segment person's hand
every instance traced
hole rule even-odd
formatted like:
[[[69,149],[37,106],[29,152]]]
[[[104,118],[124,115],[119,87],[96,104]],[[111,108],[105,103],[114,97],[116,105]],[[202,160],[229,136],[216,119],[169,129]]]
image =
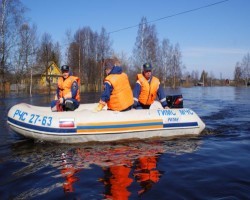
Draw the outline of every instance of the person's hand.
[[[97,112],[101,111],[106,104],[106,102],[105,102],[101,100],[100,100],[98,105],[94,110],[94,112]]]
[[[164,109],[171,109],[167,106],[165,106]]]
[[[105,105],[100,103],[98,105],[94,110],[94,112],[100,112],[102,110]]]

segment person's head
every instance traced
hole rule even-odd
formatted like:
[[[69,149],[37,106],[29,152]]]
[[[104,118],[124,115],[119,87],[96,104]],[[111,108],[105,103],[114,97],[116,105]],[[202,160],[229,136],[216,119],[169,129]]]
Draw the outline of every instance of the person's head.
[[[60,67],[62,68],[61,69],[62,75],[64,79],[68,78],[70,73],[70,69],[68,65],[64,65]]]
[[[118,59],[116,58],[107,58],[109,59],[105,59],[104,64],[104,70],[107,76],[110,72],[111,72],[114,66],[116,66],[120,65],[120,63]]]
[[[146,63],[144,64],[143,65],[143,73],[144,77],[148,80],[151,78],[152,72],[152,65],[150,63]]]

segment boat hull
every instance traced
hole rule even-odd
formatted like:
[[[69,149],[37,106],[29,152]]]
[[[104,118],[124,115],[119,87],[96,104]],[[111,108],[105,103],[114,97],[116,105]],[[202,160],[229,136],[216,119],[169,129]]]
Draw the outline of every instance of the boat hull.
[[[93,111],[97,104],[81,104],[77,110],[72,112],[51,112],[49,107],[44,107],[34,106],[23,103],[14,106],[9,110],[8,117],[8,123],[11,129],[17,133],[25,137],[41,141],[45,141],[59,143],[79,143],[97,141],[114,141],[128,139],[142,139],[154,137],[173,137],[189,135],[199,135],[205,127],[205,125],[195,112],[188,108],[178,109],[162,109],[159,105],[147,110],[134,110],[122,112],[104,110],[100,112],[95,112]]]

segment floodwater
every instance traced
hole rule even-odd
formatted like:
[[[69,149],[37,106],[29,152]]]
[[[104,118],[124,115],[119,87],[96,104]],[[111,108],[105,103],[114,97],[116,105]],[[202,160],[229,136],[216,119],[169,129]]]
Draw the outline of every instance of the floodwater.
[[[79,144],[72,145],[44,143],[26,139],[11,131],[6,123],[8,110],[17,103],[22,102],[44,106],[48,105],[52,97],[44,96],[36,96],[30,97],[22,95],[11,95],[0,101],[0,199],[7,199],[128,199],[210,199],[230,200],[239,199],[250,199],[250,88],[218,87],[194,87],[175,90],[166,90],[166,94],[182,94],[184,98],[184,106],[194,110],[206,124],[206,128],[200,136],[172,139],[162,138],[132,141]],[[82,103],[98,102],[100,93],[83,93],[82,98]]]

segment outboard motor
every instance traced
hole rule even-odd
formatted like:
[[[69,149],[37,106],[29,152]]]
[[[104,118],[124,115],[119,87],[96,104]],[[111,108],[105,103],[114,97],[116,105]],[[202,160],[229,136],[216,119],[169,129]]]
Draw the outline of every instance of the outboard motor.
[[[183,108],[183,98],[181,94],[179,95],[170,95],[166,96],[167,106],[170,108]]]

